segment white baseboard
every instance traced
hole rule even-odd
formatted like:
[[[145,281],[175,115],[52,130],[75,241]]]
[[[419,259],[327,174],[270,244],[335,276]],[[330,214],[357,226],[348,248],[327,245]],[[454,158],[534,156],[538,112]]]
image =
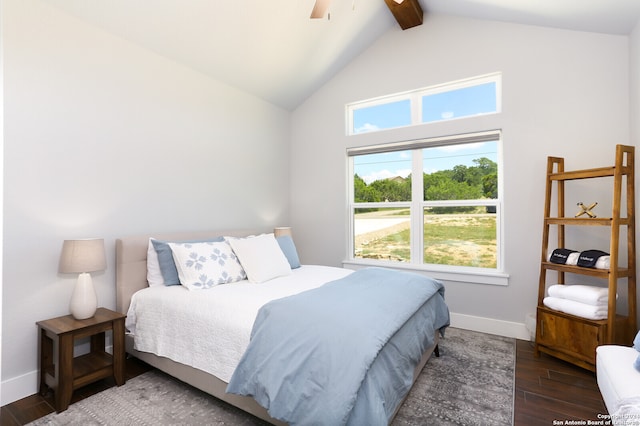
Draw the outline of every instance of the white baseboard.
[[[525,340],[530,340],[530,333],[527,329],[524,322],[520,323],[498,320],[494,319],[454,313],[452,312],[450,315],[452,327],[492,334]]]
[[[4,406],[18,400],[35,394],[39,392],[39,372],[36,370],[26,374],[2,381],[0,391],[0,406]],[[74,348],[74,356],[77,356],[88,353],[90,349],[89,342],[77,344]],[[112,353],[111,339],[107,338],[105,351]]]
[[[0,405],[4,406],[20,399],[36,394],[38,391],[39,376],[37,370],[23,375],[2,381],[0,393],[1,397]]]
[[[524,323],[519,323],[499,320],[462,314],[451,313],[451,326],[458,328],[498,335],[508,337],[526,340],[530,340],[530,335],[526,328]],[[2,399],[0,405],[3,406],[38,392],[38,381],[39,383],[38,370],[17,377],[2,381],[0,393]]]

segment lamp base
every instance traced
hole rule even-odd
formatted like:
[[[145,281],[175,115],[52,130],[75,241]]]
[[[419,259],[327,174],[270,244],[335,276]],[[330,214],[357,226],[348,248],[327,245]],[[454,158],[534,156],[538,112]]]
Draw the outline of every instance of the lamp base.
[[[97,309],[97,297],[92,283],[92,279],[90,273],[81,273],[78,277],[72,296],[70,303],[70,313],[74,318],[79,320],[93,317]]]

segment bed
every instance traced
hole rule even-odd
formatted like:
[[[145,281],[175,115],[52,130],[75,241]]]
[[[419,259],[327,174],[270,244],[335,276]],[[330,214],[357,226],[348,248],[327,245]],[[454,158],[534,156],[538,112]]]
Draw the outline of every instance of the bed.
[[[251,384],[235,377],[249,368],[252,345],[259,341],[259,335],[251,336],[253,321],[257,318],[276,315],[262,315],[266,308],[279,303],[304,303],[297,298],[317,299],[328,287],[323,283],[356,277],[356,273],[345,269],[305,265],[291,269],[290,275],[282,276],[259,284],[251,283],[246,280],[214,287],[214,291],[204,290],[188,291],[182,286],[150,287],[147,280],[147,256],[150,252],[150,238],[166,241],[199,241],[217,240],[220,236],[237,237],[244,242],[246,236],[260,234],[260,230],[227,230],[221,231],[145,235],[116,239],[116,309],[129,315],[126,342],[127,353],[183,381],[272,424],[285,424],[280,414],[273,417],[262,405],[266,405],[263,397],[260,405],[253,397],[260,399],[255,389],[246,391],[247,396],[226,392],[232,379],[237,393],[243,393],[237,389],[251,389]],[[206,301],[207,297],[224,300],[216,294],[227,293],[233,302],[228,302],[228,306],[241,306],[249,311],[249,320],[222,306],[212,309],[221,318],[229,318],[225,327],[242,327],[219,332],[218,336],[241,335],[240,343],[221,338],[225,343],[201,351],[218,350],[222,347],[229,349],[231,356],[226,352],[219,357],[230,357],[226,365],[213,367],[201,360],[187,359],[181,354],[188,351],[173,351],[165,345],[155,343],[155,338],[149,335],[157,332],[163,317],[180,339],[185,339],[180,331],[192,326],[173,326],[178,320],[169,318],[168,310],[182,298],[197,294],[201,305],[218,302]],[[384,408],[385,424],[395,416],[411,385],[427,362],[432,353],[437,353],[438,338],[449,323],[448,310],[442,296],[443,290],[429,297],[425,296],[425,300],[391,337],[391,344],[386,343],[372,361],[371,370],[389,370],[390,359],[381,355],[398,349],[401,336],[415,336],[409,346],[421,352],[411,362],[412,370],[406,387],[395,383],[389,387],[403,388]],[[358,392],[359,397],[351,406],[352,411],[371,411],[368,400],[375,401],[368,393],[378,379],[367,371],[362,387]],[[169,301],[159,310],[163,314],[154,313],[143,300],[168,296]],[[146,316],[156,323],[153,330],[139,318]],[[242,293],[244,287],[251,288],[249,298]],[[272,413],[277,411],[274,400],[270,408]],[[145,345],[145,339],[152,341],[150,345]],[[279,352],[283,347],[269,349]],[[189,325],[200,321],[191,319]],[[255,277],[253,265],[250,275]],[[384,389],[383,396],[390,391]],[[408,353],[404,358],[411,359]]]

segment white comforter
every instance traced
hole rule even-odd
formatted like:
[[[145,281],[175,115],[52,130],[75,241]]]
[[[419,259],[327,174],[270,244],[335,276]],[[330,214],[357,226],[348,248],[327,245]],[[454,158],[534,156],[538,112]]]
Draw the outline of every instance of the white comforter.
[[[272,300],[299,293],[343,277],[352,272],[346,269],[322,266],[306,265],[294,270],[292,274],[263,283],[254,284],[247,281],[221,285],[205,290],[189,290],[182,286],[152,287],[140,291],[133,295],[125,326],[134,337],[134,348],[143,352],[150,352],[202,370],[228,382],[249,342],[251,330],[258,311],[262,305]]]

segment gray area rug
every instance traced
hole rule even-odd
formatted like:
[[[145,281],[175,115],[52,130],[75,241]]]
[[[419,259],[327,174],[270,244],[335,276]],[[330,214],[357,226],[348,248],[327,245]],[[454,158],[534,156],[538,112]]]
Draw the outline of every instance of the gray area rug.
[[[392,426],[418,425],[512,425],[515,357],[515,339],[457,329],[449,328],[440,343],[440,358],[432,357],[419,377],[393,422]],[[206,425],[265,425],[262,421],[158,371],[150,371],[128,381],[122,387],[114,387],[71,405],[69,409],[59,414],[53,413],[34,422],[29,425]]]

